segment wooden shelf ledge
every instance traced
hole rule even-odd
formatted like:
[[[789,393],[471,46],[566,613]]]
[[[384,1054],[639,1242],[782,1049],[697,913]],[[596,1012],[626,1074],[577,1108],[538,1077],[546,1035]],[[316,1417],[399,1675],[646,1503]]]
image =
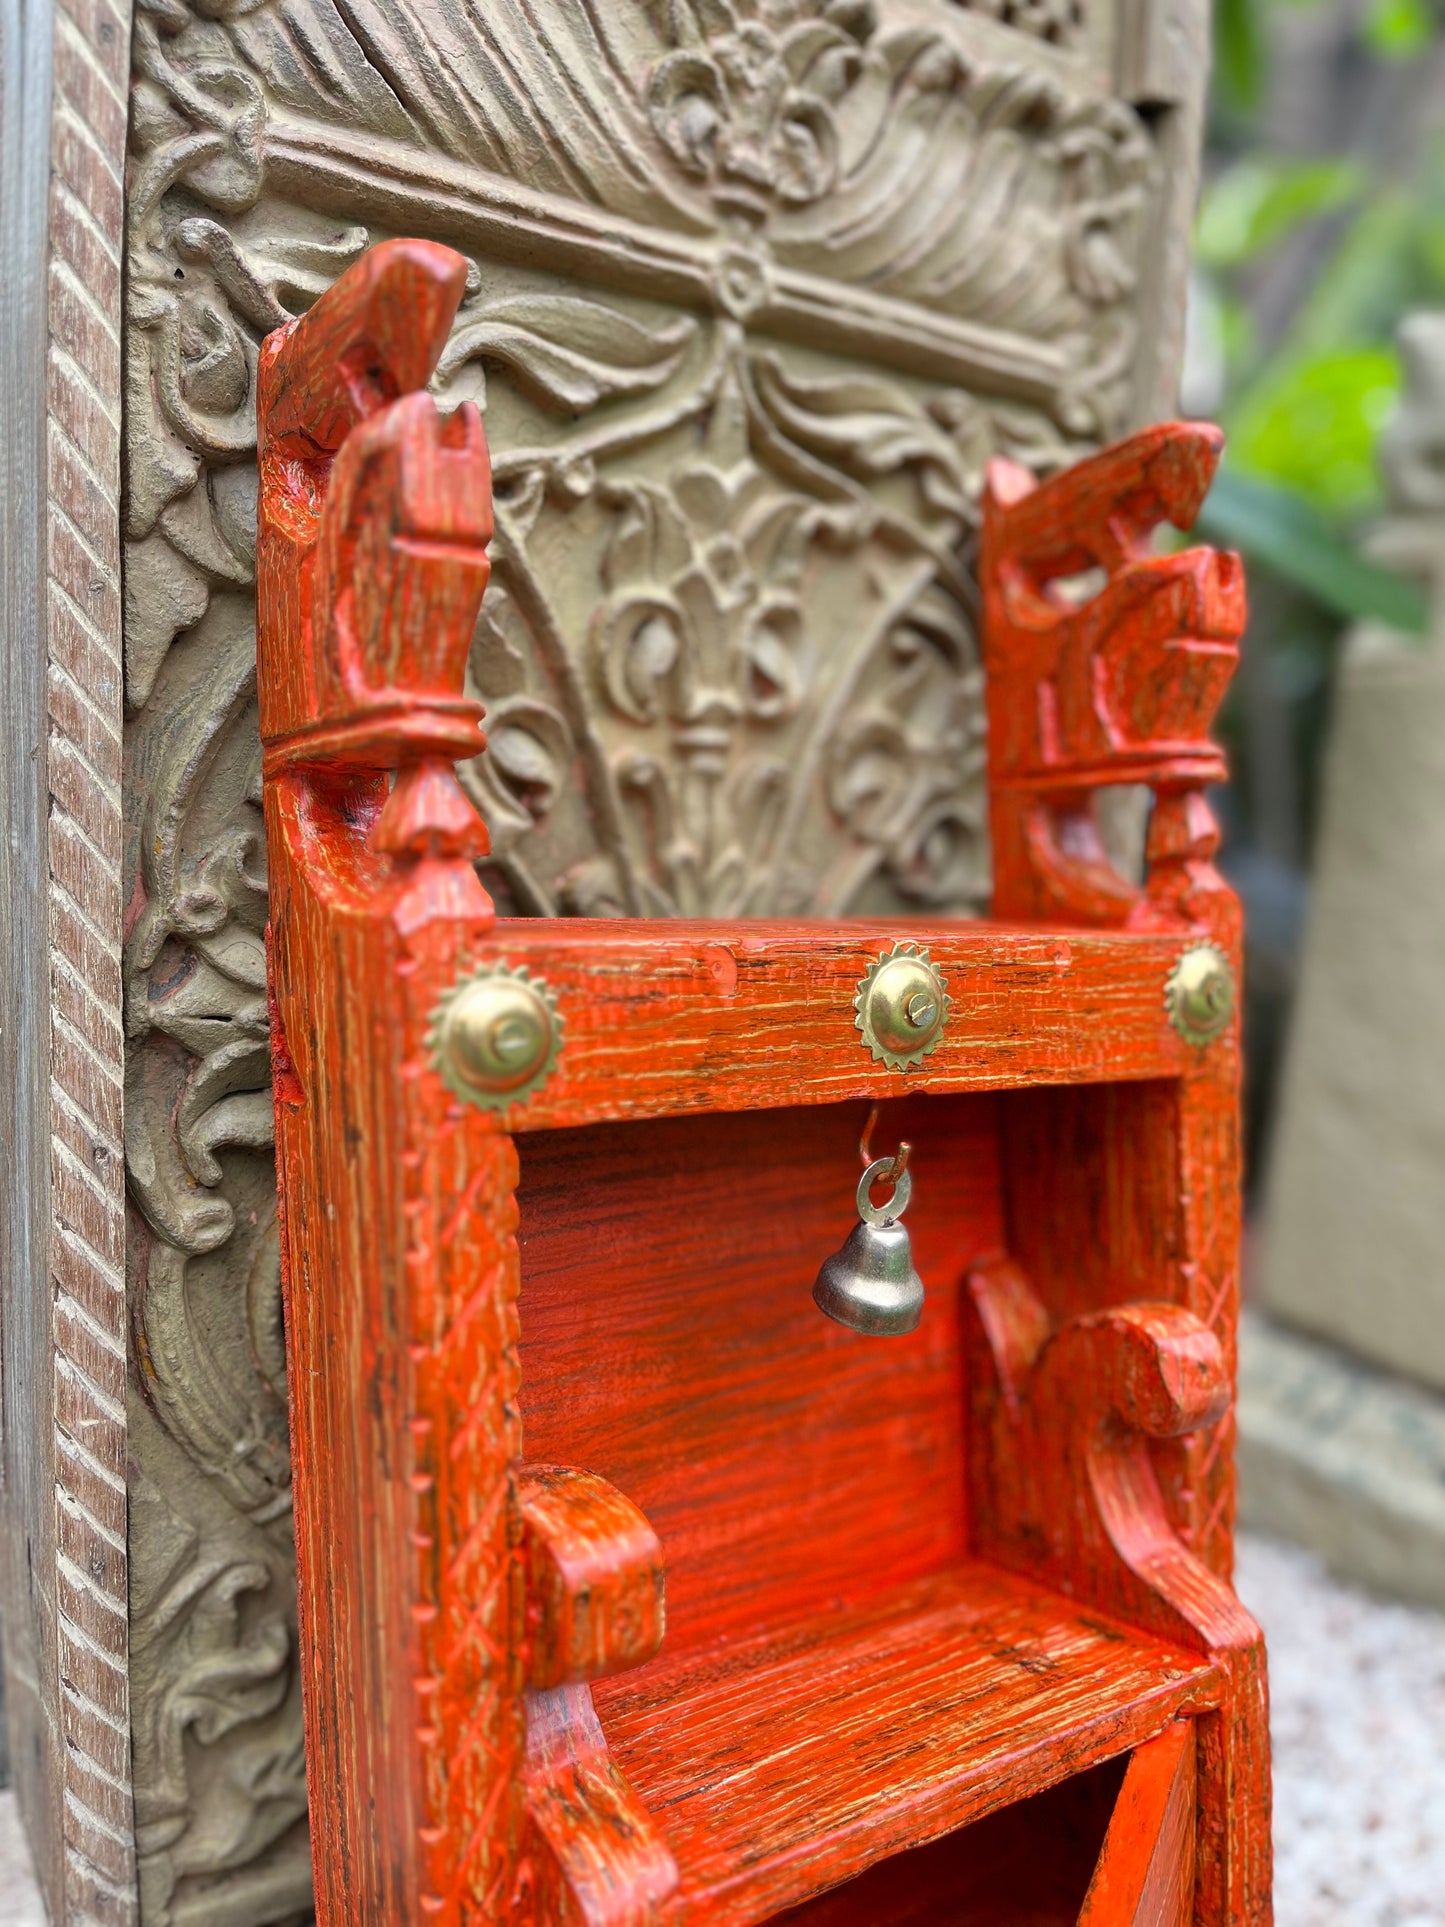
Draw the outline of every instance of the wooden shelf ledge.
[[[661,1657],[636,1672],[596,1684],[593,1695],[612,1754],[679,1862],[685,1911],[718,1927],[746,1927],[866,1869],[883,1856],[933,1839],[1154,1736],[1179,1712],[1215,1705],[1219,1680],[1209,1661],[1079,1610],[1065,1599],[991,1566],[973,1563],[875,1600],[869,1606],[753,1643],[725,1642],[700,1652]]]

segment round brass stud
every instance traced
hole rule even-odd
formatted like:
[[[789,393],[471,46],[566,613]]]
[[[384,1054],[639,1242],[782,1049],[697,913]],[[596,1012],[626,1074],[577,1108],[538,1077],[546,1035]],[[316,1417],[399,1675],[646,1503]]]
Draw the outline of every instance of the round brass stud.
[[[903,1072],[917,1065],[941,1040],[951,1005],[944,976],[931,962],[927,951],[912,943],[899,943],[872,963],[859,984],[854,1001],[857,1013],[855,1024],[874,1059]]]
[[[504,1108],[524,1100],[542,1085],[555,1067],[561,1042],[562,1022],[550,986],[524,969],[500,963],[482,968],[459,982],[437,1006],[428,1040],[436,1070],[455,1095],[486,1108]]]
[[[1222,949],[1212,942],[1202,942],[1184,950],[1165,983],[1165,1004],[1171,1024],[1189,1044],[1201,1047],[1217,1039],[1228,1028],[1236,1004],[1236,984],[1230,961]]]

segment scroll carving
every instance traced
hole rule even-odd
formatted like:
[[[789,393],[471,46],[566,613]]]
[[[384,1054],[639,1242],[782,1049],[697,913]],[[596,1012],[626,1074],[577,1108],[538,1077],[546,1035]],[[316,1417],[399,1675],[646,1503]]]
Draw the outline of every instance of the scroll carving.
[[[1084,27],[1074,0],[985,0],[924,10],[900,0],[547,0],[521,23],[448,0],[138,0],[128,196],[126,694],[128,725],[127,1162],[132,1203],[133,1437],[144,1473],[166,1497],[136,1527],[136,1776],[145,1922],[171,1924],[229,1907],[237,1927],[285,1920],[308,1906],[262,939],[267,899],[254,684],[256,370],[261,339],[314,301],[369,244],[402,230],[437,234],[469,258],[468,289],[434,383],[443,406],[477,400],[499,449],[494,584],[470,649],[469,688],[487,704],[490,753],[460,771],[493,831],[484,877],[501,911],[516,914],[970,913],[988,900],[982,689],[971,567],[984,465],[998,453],[1047,474],[1121,425],[1138,330],[1140,252],[1161,184],[1148,129],[1069,60]],[[173,1610],[180,1595],[229,1600],[225,1611]]]
[[[1200,1839],[1198,1918],[1241,1921],[1268,1916],[1270,1881],[1268,1853],[1269,1765],[1261,1746],[1267,1726],[1263,1635],[1222,1577],[1184,1543],[1170,1517],[1152,1455],[1157,1443],[1216,1426],[1232,1404],[1231,1375],[1219,1337],[1193,1312],[1171,1303],[1124,1303],[1054,1324],[1021,1268],[1004,1254],[991,1254],[970,1269],[971,1498],[977,1543],[984,1555],[1062,1584],[1094,1606],[1210,1654],[1222,1677],[1221,1704],[1199,1724],[1202,1775],[1222,1789],[1217,1806],[1252,1811],[1255,1820],[1231,1841],[1217,1822],[1206,1824]]]
[[[989,642],[993,832],[1004,888],[995,894],[998,912],[1143,928],[1202,921],[1227,945],[1240,938],[1238,908],[1212,864],[1219,837],[1203,791],[1226,773],[1223,755],[1207,734],[1238,658],[1246,611],[1239,557],[1206,549],[1154,556],[1149,543],[1158,524],[1191,527],[1212,477],[1223,440],[1217,428],[1170,422],[1144,431],[1075,470],[1067,482],[1039,485],[1017,465],[996,462],[989,473],[982,564]],[[1154,794],[1143,889],[1118,874],[1108,859],[1095,808],[1100,789],[1128,783],[1146,784]]]

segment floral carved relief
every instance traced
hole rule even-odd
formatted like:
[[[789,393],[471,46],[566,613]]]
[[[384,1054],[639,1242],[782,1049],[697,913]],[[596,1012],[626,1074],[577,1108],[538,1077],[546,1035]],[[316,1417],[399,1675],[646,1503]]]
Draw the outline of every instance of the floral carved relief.
[[[920,905],[976,913],[986,897],[981,699],[965,554],[977,466],[992,447],[1039,454],[1059,445],[1026,411],[986,410],[959,392],[918,399],[897,383],[835,371],[806,375],[726,321],[698,334],[658,403],[616,413],[579,460],[566,440],[546,452],[498,441],[496,574],[473,654],[473,679],[488,705],[489,752],[463,774],[492,830],[491,887],[508,911],[526,914],[714,915],[832,914]],[[493,420],[516,411],[493,392]]]
[[[255,372],[261,340],[388,232],[420,231],[457,245],[473,267],[437,392],[483,402],[496,475],[495,573],[471,653],[471,676],[488,709],[489,750],[462,774],[492,830],[487,882],[508,915],[973,914],[987,899],[981,696],[971,559],[982,466],[997,451],[1048,471],[1122,425],[1139,326],[1137,274],[1157,172],[1147,129],[1124,103],[1030,65],[1028,35],[1067,45],[1077,23],[1066,0],[989,11],[1021,30],[1014,59],[968,41],[968,7],[935,0],[548,0],[527,10],[440,0],[140,0],[135,28],[128,242],[126,677],[130,911],[125,957],[132,1330],[134,1747],[143,1916],[148,1927],[255,1927],[305,1918],[309,1897],[265,1000],[266,880],[254,698]]]
[[[839,131],[834,108],[859,78],[864,48],[877,27],[873,0],[827,0],[823,6],[792,5],[789,0],[737,5],[730,0],[692,0],[673,9],[670,26],[677,48],[653,67],[647,92],[652,124],[670,154],[685,171],[706,181],[718,210],[760,219],[772,202],[801,205],[819,199],[836,184],[839,164]]]

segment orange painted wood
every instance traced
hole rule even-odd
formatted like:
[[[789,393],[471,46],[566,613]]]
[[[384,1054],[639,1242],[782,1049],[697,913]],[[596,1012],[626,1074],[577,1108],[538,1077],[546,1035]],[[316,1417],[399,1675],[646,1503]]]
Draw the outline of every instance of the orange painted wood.
[[[1100,1851],[1128,1758],[1105,1763],[985,1817],[925,1847],[895,1855],[817,1899],[776,1917],[782,1927],[965,1927],[1074,1927]]]
[[[914,1098],[882,1107],[876,1137],[912,1136],[917,1189],[908,1216],[918,1266],[932,1297],[919,1331],[883,1345],[822,1318],[810,1297],[816,1270],[854,1219],[858,1142],[868,1107],[855,1103],[520,1135],[521,1407],[528,1454],[593,1468],[642,1508],[666,1549],[669,1654],[855,1604],[874,1591],[944,1570],[968,1556],[961,1285],[969,1261],[1000,1238],[997,1101],[986,1097]]]
[[[1194,1914],[1195,1869],[1196,1727],[1192,1720],[1180,1720],[1132,1755],[1077,1927],[1187,1927]]]
[[[322,303],[264,344],[259,380],[261,500],[258,668],[270,855],[276,1092],[309,1779],[319,1919],[331,1923],[457,1922],[504,1914],[511,1902],[524,1806],[519,1524],[508,1493],[521,1442],[513,1395],[517,1261],[510,1225],[515,1150],[479,1113],[462,1117],[425,1066],[424,1037],[436,991],[491,923],[491,908],[468,863],[437,854],[459,840],[448,827],[384,854],[363,849],[357,821],[378,837],[429,765],[412,757],[453,743],[456,705],[408,695],[459,676],[485,573],[487,465],[476,434],[460,443],[420,395],[375,408],[434,355],[463,287],[459,259],[417,242],[373,251]],[[453,560],[433,564],[417,549],[433,538],[451,544],[471,602],[459,597]],[[334,610],[349,595],[353,614],[343,651]],[[394,879],[383,903],[368,885],[379,863]],[[369,373],[390,342],[390,373]],[[381,769],[399,770],[389,798]]]
[[[510,1909],[504,1918],[547,1921],[562,1927],[646,1927],[678,1917],[678,1866],[659,1829],[611,1757],[586,1685],[572,1685],[527,1695],[527,1750],[523,1773],[526,1809]]]
[[[976,1265],[969,1282],[979,1335],[970,1353],[970,1395],[985,1450],[971,1464],[975,1543],[984,1553],[1210,1656],[1224,1681],[1218,1709],[1200,1724],[1206,1801],[1199,1841],[1199,1882],[1209,1919],[1248,1921],[1268,1912],[1269,1793],[1263,1637],[1226,1582],[1183,1542],[1171,1522],[1149,1442],[1196,1433],[1227,1408],[1232,1387],[1218,1337],[1191,1311],[1170,1303],[1132,1303],[1076,1316],[1055,1327],[1017,1264],[1001,1255]]]
[[[940,1857],[963,1823],[1087,1771],[1188,1715],[1198,1738],[1196,1922],[1263,1927],[1270,1917],[1262,1651],[1228,1586],[1233,1496],[1229,1409],[1237,1229],[1237,1035],[1191,1047],[1166,1022],[1163,984],[1184,945],[1210,938],[1238,965],[1238,907],[1213,868],[1215,833],[1201,790],[1220,768],[1207,734],[1241,614],[1232,563],[1205,555],[1146,558],[1143,527],[1158,512],[1186,520],[1214,457],[1210,433],[1173,424],[1040,486],[1005,465],[991,472],[981,567],[999,925],[499,923],[471,862],[487,838],[450,765],[481,742],[462,672],[487,574],[488,463],[476,413],[441,418],[422,389],[465,284],[461,258],[425,242],[373,248],[310,312],[267,341],[260,374],[259,665],[272,900],[270,959],[308,1753],[320,1927],[761,1920],[921,1849]],[[850,1227],[863,1099],[889,1097],[876,1142],[915,1141],[912,1235],[930,1300],[917,1334],[878,1342],[829,1326],[810,1303],[812,1275]],[[433,1061],[433,1014],[463,975],[500,958],[546,978],[565,1020],[559,1069],[527,1104],[487,1113],[451,1093]],[[861,968],[897,936],[927,943],[948,974],[954,1009],[943,1046],[906,1079],[871,1063],[852,1024]],[[1156,791],[1143,880],[1104,871],[1091,813],[1099,784],[1142,779]],[[1095,563],[1109,579],[1084,608],[1064,578]]]
[[[1202,791],[1226,774],[1222,754],[1207,733],[1236,662],[1246,612],[1240,558],[1202,548],[1161,556],[1150,552],[1157,525],[1190,526],[1208,490],[1224,439],[1209,425],[1168,423],[1151,428],[1040,485],[1019,465],[1001,458],[989,464],[981,561],[985,611],[983,640],[989,700],[991,825],[995,854],[995,911],[1146,929],[1199,918],[1202,893],[1219,897],[1219,915],[1238,909],[1210,866],[1218,839]],[[1149,874],[1142,889],[1121,878],[1108,862],[1092,806],[1098,785],[1147,782],[1156,792],[1149,842]],[[1068,587],[1092,571],[1104,578],[1082,601]]]
[[[1138,1638],[996,1568],[965,1564],[844,1613],[814,1617],[752,1642],[730,1639],[609,1681],[593,1693],[609,1749],[673,1848],[692,1917],[725,1927],[744,1927],[862,1870],[886,1854],[918,1845],[1151,1736],[1180,1709],[1212,1706],[1219,1686],[1210,1664],[1178,1647]]]
[[[661,1646],[665,1625],[665,1588],[662,1550],[655,1531],[635,1505],[593,1472],[548,1465],[527,1465],[517,1481],[517,1501],[522,1524],[527,1604],[527,1678],[532,1689],[545,1690],[587,1682],[646,1663]]]
[[[1180,935],[1043,934],[1035,930],[922,919],[899,923],[566,922],[502,920],[478,953],[542,973],[557,994],[567,1039],[556,1076],[510,1115],[513,1130],[552,1128],[618,1118],[748,1109],[777,1103],[797,1088],[815,1102],[869,1095],[884,1099],[906,1091],[982,1090],[1186,1075],[1195,1072],[1197,1055],[1167,1022],[1163,987],[1185,943]],[[876,1063],[859,1045],[853,998],[866,967],[902,937],[924,944],[947,978],[953,1005],[943,1040],[921,1065],[904,1076]]]

